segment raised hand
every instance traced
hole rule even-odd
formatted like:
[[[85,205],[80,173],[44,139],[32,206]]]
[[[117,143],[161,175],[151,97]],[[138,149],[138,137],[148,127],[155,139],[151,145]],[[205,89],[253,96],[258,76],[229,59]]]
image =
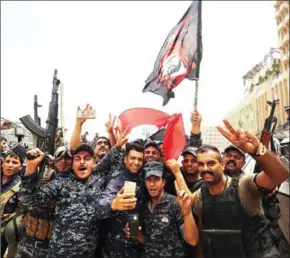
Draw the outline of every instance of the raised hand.
[[[118,128],[117,137],[115,146],[120,147],[124,146],[127,142],[128,141],[128,137],[129,127],[128,127],[124,130],[121,124],[122,123],[119,123]]]
[[[258,152],[257,151],[261,143],[260,142],[251,132],[242,130],[235,130],[229,122],[228,120],[224,119],[223,121],[225,125],[229,132],[228,132],[221,127],[217,126],[218,131],[227,139],[233,144],[240,149],[245,152],[250,154],[254,154]]]
[[[35,158],[33,159],[26,159],[26,168],[25,175],[29,175],[35,173],[37,169],[41,162],[45,157],[45,155],[40,149],[37,148],[27,151],[27,155],[28,154],[31,156],[35,156]]]
[[[178,163],[175,159],[169,159],[171,160],[167,160],[165,163],[166,166],[171,170],[173,174],[176,174],[180,172],[180,167]]]
[[[113,133],[113,128],[116,118],[116,116],[111,116],[113,115],[109,114],[109,120],[105,123],[106,131],[109,133]]]
[[[176,181],[173,183],[175,184],[175,188],[177,193],[177,202],[183,215],[186,215],[190,213],[191,211],[192,203],[193,203],[191,195],[187,194],[184,190],[180,190]]]
[[[195,111],[191,112],[190,120],[192,124],[193,125],[200,124],[202,120],[202,116],[200,114],[196,109]]]
[[[87,119],[85,115],[85,111],[90,110],[92,110],[92,106],[88,104],[87,104],[84,110],[81,110],[79,106],[78,107],[77,113],[78,113],[80,109],[82,112],[82,116],[80,117],[77,116],[77,122],[80,122],[78,123],[83,124]]]

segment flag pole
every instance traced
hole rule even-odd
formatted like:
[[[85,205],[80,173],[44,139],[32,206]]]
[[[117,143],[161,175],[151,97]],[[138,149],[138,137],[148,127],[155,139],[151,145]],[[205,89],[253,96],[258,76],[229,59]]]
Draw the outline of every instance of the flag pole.
[[[197,111],[197,107],[198,97],[198,81],[199,83],[198,78],[195,82],[195,90],[194,105],[194,110]]]
[[[202,20],[201,16],[202,12],[202,2],[203,1],[199,0],[198,12],[198,16],[197,35],[197,47],[196,58],[197,62],[196,73],[195,90],[194,105],[194,110],[197,111],[198,93],[199,78],[200,68],[201,56],[203,55],[201,54],[202,42],[201,44],[202,36],[201,32],[202,26]]]

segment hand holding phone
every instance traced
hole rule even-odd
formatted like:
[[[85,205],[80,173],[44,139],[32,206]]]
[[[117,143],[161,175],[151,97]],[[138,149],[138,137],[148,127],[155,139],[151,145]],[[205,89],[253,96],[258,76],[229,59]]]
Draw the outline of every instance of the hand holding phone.
[[[137,237],[139,233],[139,218],[138,214],[130,214],[128,217],[128,221],[129,229],[131,237]]]
[[[125,181],[124,188],[124,194],[131,194],[135,195],[136,189],[136,183],[134,182],[129,181]]]

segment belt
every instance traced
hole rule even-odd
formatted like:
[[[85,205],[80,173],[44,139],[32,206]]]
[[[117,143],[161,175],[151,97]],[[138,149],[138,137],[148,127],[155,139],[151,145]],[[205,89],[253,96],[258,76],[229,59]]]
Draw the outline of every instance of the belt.
[[[49,241],[48,239],[43,241],[41,240],[36,239],[28,236],[26,236],[26,240],[28,244],[30,244],[34,246],[34,248],[39,249],[48,249],[49,245]]]

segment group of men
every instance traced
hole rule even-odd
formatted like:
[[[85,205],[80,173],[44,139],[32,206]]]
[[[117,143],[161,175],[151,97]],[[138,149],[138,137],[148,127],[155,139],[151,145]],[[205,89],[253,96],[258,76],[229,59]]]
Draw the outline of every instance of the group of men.
[[[202,118],[197,110],[191,113],[192,126],[189,144],[182,153],[182,167],[175,159],[163,160],[163,145],[149,139],[142,145],[139,140],[128,143],[127,131],[121,128],[116,135],[113,130],[114,118],[110,117],[105,126],[109,136],[100,136],[95,140],[94,149],[89,145],[81,142],[82,127],[86,120],[85,116],[77,118],[69,147],[61,146],[56,150],[52,167],[48,168],[40,189],[36,187],[39,166],[46,155],[38,148],[27,151],[33,158],[24,161],[13,152],[4,153],[1,174],[1,257],[65,257],[72,258],[83,257],[87,258],[104,257],[203,257],[208,258],[255,257],[283,257],[272,241],[270,229],[271,222],[264,204],[266,199],[275,194],[276,187],[289,177],[289,169],[250,132],[234,129],[226,119],[224,123],[228,131],[218,127],[221,134],[234,145],[227,147],[222,155],[215,146],[202,145],[200,129]],[[251,155],[261,167],[261,172],[253,175],[245,175],[242,170],[245,163],[245,153]],[[135,184],[135,191],[126,191],[125,183],[129,181]],[[138,225],[137,233],[131,231],[135,221]],[[278,206],[273,205],[273,210],[278,212]],[[87,106],[84,111],[91,107]]]

